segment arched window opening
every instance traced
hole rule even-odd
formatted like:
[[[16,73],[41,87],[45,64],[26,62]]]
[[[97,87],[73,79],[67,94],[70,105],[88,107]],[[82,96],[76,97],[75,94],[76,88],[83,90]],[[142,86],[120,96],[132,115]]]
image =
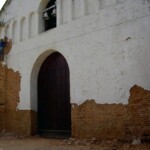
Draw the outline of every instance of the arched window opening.
[[[44,11],[43,12],[43,18],[45,22],[45,31],[47,31],[48,30],[56,27],[56,0],[50,0],[47,5]]]
[[[12,31],[12,40],[14,44],[17,40],[17,21],[15,21],[13,22]]]
[[[35,13],[32,12],[30,15],[29,20],[29,37],[31,37],[35,36],[36,33],[35,28]]]
[[[7,25],[5,29],[5,36],[8,37],[9,37],[9,25]]]
[[[27,32],[26,31],[26,21],[25,17],[21,20],[20,33],[20,39],[21,41],[25,40]]]

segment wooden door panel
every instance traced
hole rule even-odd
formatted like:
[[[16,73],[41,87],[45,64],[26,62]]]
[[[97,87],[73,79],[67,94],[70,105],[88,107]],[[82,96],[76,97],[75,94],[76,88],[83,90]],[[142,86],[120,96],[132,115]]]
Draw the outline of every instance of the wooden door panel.
[[[67,63],[65,59],[61,54],[56,52],[49,56],[45,61],[41,67],[38,78],[38,130],[56,130],[60,131],[61,130],[66,131],[70,131],[71,129],[71,115],[70,96],[69,69]]]

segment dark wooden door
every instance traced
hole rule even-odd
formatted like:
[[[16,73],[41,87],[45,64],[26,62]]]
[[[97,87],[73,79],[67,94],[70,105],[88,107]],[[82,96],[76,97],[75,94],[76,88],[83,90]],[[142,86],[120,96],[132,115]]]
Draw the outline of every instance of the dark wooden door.
[[[60,53],[56,52],[52,54],[46,59],[41,67],[38,77],[38,128],[39,134],[48,134],[53,136],[57,135],[58,136],[64,134],[70,133],[71,129],[71,116],[70,95],[70,85],[69,80],[70,82],[69,75],[69,70],[68,65],[65,59]]]

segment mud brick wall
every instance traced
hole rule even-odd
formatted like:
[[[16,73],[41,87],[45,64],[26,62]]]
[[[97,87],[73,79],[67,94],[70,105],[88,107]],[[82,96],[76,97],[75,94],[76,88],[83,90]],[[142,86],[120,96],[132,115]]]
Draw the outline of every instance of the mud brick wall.
[[[72,110],[72,124],[73,136],[81,138],[93,138],[93,137],[97,139],[114,139],[120,137],[122,137],[124,133],[122,132],[124,129],[125,115],[127,112],[127,107],[120,104],[120,105],[111,104],[113,105],[104,104],[106,105],[96,104],[94,100],[87,100],[86,102],[79,106],[75,105],[72,107],[74,107]]]
[[[149,141],[150,141],[150,91],[146,90],[145,90],[142,88],[137,86],[133,86],[135,87],[131,88],[130,93],[131,93],[129,99],[128,110],[128,114],[130,119],[130,123],[128,127],[129,133],[135,137],[139,137],[144,140]]]
[[[130,141],[136,138],[141,138],[141,140],[150,140],[150,91],[147,91],[140,87],[136,86],[134,86],[130,91],[129,105],[115,104],[96,104],[94,100],[88,100],[79,106],[76,104],[72,104],[72,136],[78,138],[95,138],[100,140],[101,139],[117,139],[126,141]]]
[[[82,104],[78,106],[77,104],[72,104],[72,137],[83,138],[109,139],[132,140],[135,138],[141,138],[141,140],[145,140],[150,141],[150,91],[145,90],[139,86],[135,86],[130,89],[129,105],[117,104],[98,104],[93,100],[87,100]],[[37,116],[36,112],[29,110],[17,110],[17,105],[20,100],[19,97],[20,86],[20,82],[21,78],[19,73],[7,68],[8,67],[0,65],[0,132],[4,131],[7,132],[11,132],[21,134],[25,134],[29,135],[36,132],[37,119],[36,121]]]
[[[19,134],[26,134],[28,135],[33,133],[34,132],[35,132],[36,113],[32,111],[28,110],[20,111],[22,110],[17,110],[17,105],[19,101],[20,81],[21,78],[19,73],[18,72],[14,72],[12,69],[8,69],[7,67],[0,64],[0,132],[11,132]],[[33,121],[34,123],[34,124],[32,123]]]
[[[5,108],[5,93],[6,95],[5,90],[6,92],[5,85],[5,67],[2,67],[1,63],[0,66],[0,131],[4,130],[5,128],[5,114],[4,116]]]
[[[33,130],[32,125],[32,118],[35,113],[35,112],[28,110],[25,110],[21,111],[7,111],[5,114],[5,132],[9,132],[13,133],[26,135],[30,135],[35,133],[35,127]]]

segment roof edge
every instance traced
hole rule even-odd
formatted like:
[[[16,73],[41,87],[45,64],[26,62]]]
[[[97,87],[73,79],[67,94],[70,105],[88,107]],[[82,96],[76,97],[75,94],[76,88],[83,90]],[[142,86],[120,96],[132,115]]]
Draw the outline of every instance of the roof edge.
[[[8,4],[12,1],[10,0],[6,0],[6,1],[0,11],[0,15],[1,13],[7,5],[10,5]]]

